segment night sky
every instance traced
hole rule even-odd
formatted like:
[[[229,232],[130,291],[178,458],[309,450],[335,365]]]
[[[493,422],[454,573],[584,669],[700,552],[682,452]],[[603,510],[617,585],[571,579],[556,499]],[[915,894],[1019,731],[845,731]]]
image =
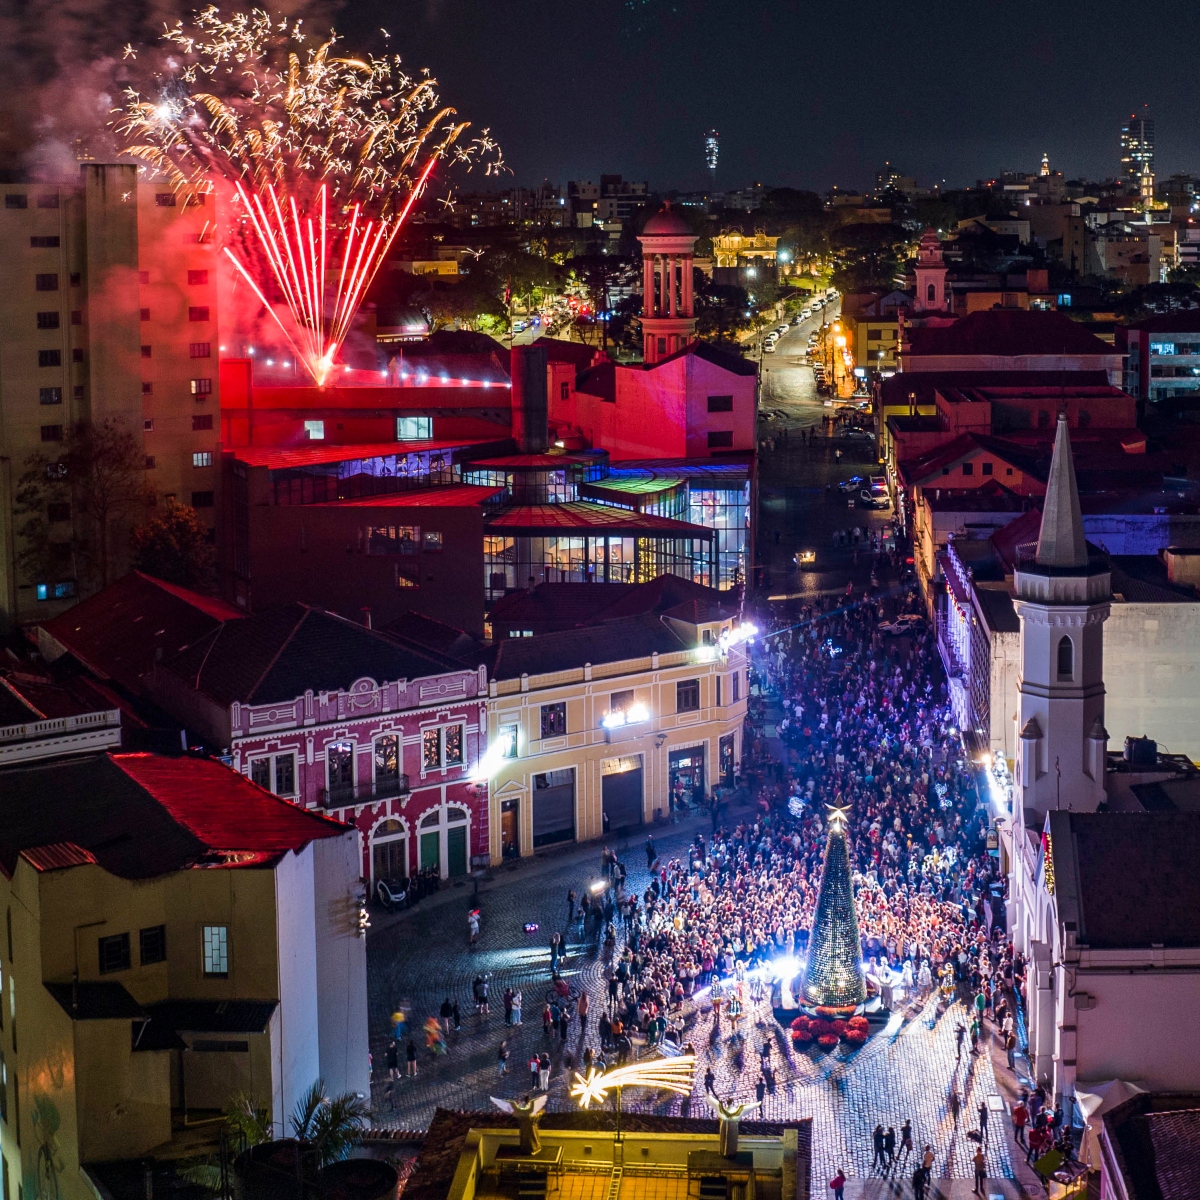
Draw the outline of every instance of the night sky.
[[[920,183],[968,184],[1004,169],[1035,170],[1044,150],[1068,177],[1110,178],[1117,171],[1119,126],[1132,107],[1148,102],[1156,121],[1157,174],[1200,170],[1200,75],[1194,65],[1200,38],[1200,6],[1189,0],[1130,5],[1127,0],[1005,0],[820,3],[690,0],[350,0],[337,22],[360,45],[386,25],[410,67],[429,66],[441,83],[443,97],[480,125],[491,124],[519,184],[621,173],[660,189],[706,187],[701,138],[710,125],[722,133],[720,187],[739,187],[754,180],[815,189],[868,186],[884,158]]]

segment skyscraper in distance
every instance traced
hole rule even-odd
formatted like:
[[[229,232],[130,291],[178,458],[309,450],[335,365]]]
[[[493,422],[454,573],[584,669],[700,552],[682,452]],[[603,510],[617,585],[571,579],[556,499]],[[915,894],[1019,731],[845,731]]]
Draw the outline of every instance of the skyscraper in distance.
[[[1143,177],[1154,173],[1154,121],[1146,104],[1141,109],[1132,113],[1122,125],[1120,139],[1121,155],[1119,179],[1130,190],[1140,190]]]
[[[710,186],[715,186],[717,168],[718,164],[720,135],[716,129],[709,129],[704,136],[704,144],[705,164],[708,170],[710,178]]]

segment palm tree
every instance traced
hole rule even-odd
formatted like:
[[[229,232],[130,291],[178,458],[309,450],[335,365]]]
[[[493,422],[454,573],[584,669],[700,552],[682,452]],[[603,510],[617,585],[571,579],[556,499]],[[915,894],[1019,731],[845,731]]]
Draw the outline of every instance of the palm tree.
[[[332,1097],[326,1095],[324,1080],[318,1078],[301,1098],[293,1111],[291,1121],[295,1137],[315,1149],[321,1167],[345,1158],[353,1147],[361,1142],[369,1119],[369,1108],[363,1099],[351,1092]]]

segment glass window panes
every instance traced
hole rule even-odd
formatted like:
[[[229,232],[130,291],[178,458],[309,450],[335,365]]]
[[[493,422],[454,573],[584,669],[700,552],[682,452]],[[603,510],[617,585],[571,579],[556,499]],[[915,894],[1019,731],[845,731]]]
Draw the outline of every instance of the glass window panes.
[[[141,929],[139,935],[140,964],[147,965],[162,962],[166,960],[165,925],[157,925],[152,927]]]
[[[295,754],[282,754],[275,757],[275,783],[274,790],[277,795],[288,796],[295,794]]]
[[[215,977],[228,977],[228,927],[223,925],[203,926],[202,933],[203,971],[206,976]]]
[[[98,938],[99,968],[101,974],[129,969],[131,963],[130,934],[127,932],[119,934]]]
[[[615,713],[626,713],[633,704],[635,693],[633,689],[627,689],[610,694],[609,711]]]
[[[699,680],[689,680],[677,682],[677,712],[687,712],[700,710],[700,689]]]
[[[566,735],[566,706],[565,701],[541,706],[540,712],[541,738],[549,738]]]
[[[397,441],[427,440],[432,438],[432,417],[396,417],[396,437]]]
[[[270,791],[271,781],[271,763],[269,758],[251,760],[250,769],[250,774],[252,782]]]
[[[514,759],[518,757],[518,726],[514,724],[500,726],[499,734],[500,754],[503,759]]]
[[[420,530],[419,526],[388,525],[384,526],[367,526],[365,532],[366,551],[370,555],[411,555],[417,552],[420,542]]]
[[[437,729],[425,729],[422,736],[422,762],[425,770],[436,769],[441,766],[441,731]]]
[[[374,776],[377,789],[398,787],[400,770],[399,751],[399,740],[397,735],[389,734],[376,739],[374,751]]]
[[[444,730],[444,765],[448,767],[462,765],[463,759],[463,725],[451,725]]]
[[[328,785],[330,797],[334,799],[346,798],[352,795],[354,779],[353,771],[354,749],[353,742],[334,742],[326,750],[328,773]]]
[[[438,552],[442,550],[443,546],[443,536],[441,531],[425,530],[423,537],[423,545],[425,550],[429,552]]]

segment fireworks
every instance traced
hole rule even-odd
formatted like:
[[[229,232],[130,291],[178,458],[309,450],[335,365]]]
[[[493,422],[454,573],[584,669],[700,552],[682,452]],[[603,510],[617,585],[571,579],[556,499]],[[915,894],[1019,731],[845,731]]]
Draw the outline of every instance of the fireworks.
[[[467,139],[468,125],[438,98],[436,81],[423,72],[417,79],[404,72],[399,56],[355,58],[337,54],[338,38],[310,39],[299,20],[275,19],[259,9],[225,19],[212,7],[166,30],[168,74],[158,80],[158,95],[151,100],[131,90],[116,128],[129,139],[124,150],[167,178],[178,191],[210,191],[218,178],[231,185],[238,226],[226,252],[320,385],[327,379],[360,302],[437,163],[481,164],[489,175],[502,167],[497,148],[486,132]],[[288,322],[266,296],[276,290],[287,307]]]

